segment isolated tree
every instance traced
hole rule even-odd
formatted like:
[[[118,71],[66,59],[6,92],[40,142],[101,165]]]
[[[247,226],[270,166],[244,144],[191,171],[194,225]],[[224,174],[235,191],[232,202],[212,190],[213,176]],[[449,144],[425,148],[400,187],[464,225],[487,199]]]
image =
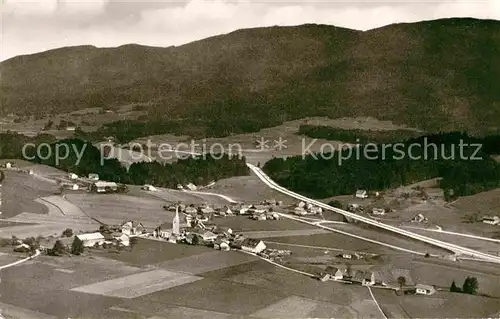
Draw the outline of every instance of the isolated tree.
[[[430,256],[429,252],[428,254],[427,252],[424,257],[427,258],[431,257]]]
[[[36,243],[37,243],[35,238],[33,237],[28,237],[23,240],[23,243],[29,246],[36,245]]]
[[[16,237],[18,236],[12,235],[10,242],[10,244],[11,246],[18,245],[19,239]]]
[[[37,249],[40,248],[34,245],[30,245],[28,253],[28,256],[31,258],[34,254],[35,256]]]
[[[194,235],[192,239],[192,245],[199,245],[199,237],[196,235]]]
[[[71,249],[71,253],[75,255],[79,255],[83,253],[84,249],[83,241],[82,241],[77,237],[75,237],[72,244]]]
[[[66,248],[62,241],[58,240],[57,240],[54,245],[52,249],[53,254],[57,256],[59,256],[66,253]]]
[[[138,241],[137,237],[131,237],[129,241],[130,250],[131,252],[133,248],[138,242]]]
[[[402,290],[403,286],[407,285],[406,284],[406,278],[403,276],[399,276],[397,279],[397,281],[399,285],[400,290]]]
[[[352,268],[350,264],[347,264],[346,267],[346,274],[348,277],[352,276],[353,273]]]
[[[465,279],[462,290],[465,293],[474,295],[477,294],[478,287],[479,287],[477,278],[475,277],[469,277],[469,276]]]
[[[458,286],[457,288],[455,281],[453,281],[450,287],[450,292],[461,292],[461,290]]]
[[[40,248],[39,240],[33,237],[30,237],[23,240],[23,243],[29,246],[28,255],[30,257],[36,253],[36,250]]]
[[[49,130],[51,129],[53,125],[53,121],[51,120],[49,120],[45,125],[43,129],[44,131]]]
[[[328,205],[334,207],[342,209],[343,207],[342,203],[340,201],[336,200],[333,200],[329,202]]]
[[[99,230],[100,233],[111,233],[111,231],[108,225],[102,224],[104,225],[100,225]]]
[[[67,237],[72,237],[73,235],[73,230],[69,228],[68,228],[63,231],[62,236]]]

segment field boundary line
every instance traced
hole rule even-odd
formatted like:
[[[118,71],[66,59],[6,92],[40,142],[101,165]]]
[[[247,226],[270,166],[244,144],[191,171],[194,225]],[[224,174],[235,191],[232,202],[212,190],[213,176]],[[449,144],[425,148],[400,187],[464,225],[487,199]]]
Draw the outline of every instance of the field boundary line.
[[[316,277],[316,276],[310,273],[305,272],[291,268],[285,266],[262,257],[258,255],[253,253],[240,250],[237,251],[239,251],[242,253],[243,253],[254,256],[269,263],[284,269],[310,277]]]
[[[337,251],[341,252],[345,251],[358,253],[375,256],[379,254],[367,252],[358,251],[354,251],[347,249],[328,247],[318,246],[314,246],[297,244],[278,242],[276,242],[264,240],[264,242],[272,244],[276,244],[280,245],[291,246],[307,248],[316,249],[321,249],[326,250]]]
[[[202,195],[215,196],[223,199],[229,202],[230,203],[235,204],[238,202],[225,195],[220,194],[216,193],[205,192],[197,191],[183,190],[182,192],[193,194],[198,194]]]
[[[389,319],[388,318],[381,308],[374,295],[372,291],[370,286],[367,286],[369,292],[378,309],[381,313],[385,319]]]
[[[62,216],[66,216],[61,208],[53,203],[47,200],[42,197],[40,197],[35,200],[35,201],[38,200],[42,202],[46,206],[50,206],[54,207],[60,212]],[[49,213],[46,215],[50,215],[50,209],[51,208],[47,207],[49,209]]]
[[[422,256],[426,254],[424,253],[396,246],[375,240],[357,235],[346,232],[325,226],[318,223],[313,223],[303,220],[299,218],[292,217],[285,214],[277,213],[285,218],[286,218],[298,221],[304,223],[316,226],[317,227],[328,230],[332,232],[341,234],[347,236],[352,237],[369,242],[401,251]]]

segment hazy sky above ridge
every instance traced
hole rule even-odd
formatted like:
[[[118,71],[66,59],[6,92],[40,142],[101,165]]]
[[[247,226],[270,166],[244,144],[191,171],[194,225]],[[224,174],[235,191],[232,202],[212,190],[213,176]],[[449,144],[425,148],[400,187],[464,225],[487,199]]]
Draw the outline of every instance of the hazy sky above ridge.
[[[237,29],[253,27],[279,25],[297,25],[307,23],[321,23],[362,30],[370,29],[397,22],[412,22],[442,18],[457,17],[469,17],[500,20],[500,0],[462,1],[458,0],[444,1],[346,1],[292,1],[272,0],[250,1],[225,1],[207,0],[175,1],[159,0],[155,1],[107,0],[2,0],[2,21],[0,55],[0,60],[23,54],[29,54],[59,47],[88,44],[100,47],[110,47],[130,43],[157,46],[179,45],[218,34],[228,33]]]

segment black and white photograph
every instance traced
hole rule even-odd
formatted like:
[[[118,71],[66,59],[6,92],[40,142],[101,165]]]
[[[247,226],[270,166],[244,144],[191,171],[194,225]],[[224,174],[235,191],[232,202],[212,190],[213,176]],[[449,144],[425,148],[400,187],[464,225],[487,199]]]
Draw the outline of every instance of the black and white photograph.
[[[500,318],[500,0],[2,0],[0,32],[0,319],[391,319]]]

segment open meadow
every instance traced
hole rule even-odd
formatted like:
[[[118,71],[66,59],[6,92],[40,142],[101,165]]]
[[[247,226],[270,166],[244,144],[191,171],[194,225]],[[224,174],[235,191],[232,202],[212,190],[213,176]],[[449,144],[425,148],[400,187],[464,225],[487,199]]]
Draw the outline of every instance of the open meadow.
[[[260,238],[265,242],[279,243],[283,245],[282,249],[292,249],[294,245],[300,245],[307,249],[309,245],[311,249],[317,249],[330,248],[343,250],[353,252],[357,252],[377,254],[401,254],[400,251],[358,239],[339,234],[334,233],[321,234],[316,234],[305,236],[288,236],[280,237]],[[405,253],[403,254],[407,255],[409,254]]]
[[[86,215],[93,217],[102,222],[110,224],[119,224],[128,220],[140,221],[147,227],[155,227],[165,221],[171,221],[174,213],[163,210],[164,201],[145,197],[139,197],[120,194],[100,194],[84,193],[82,194],[70,194],[66,195],[66,199],[71,203],[77,206],[84,211]]]
[[[279,268],[255,257],[235,251],[225,252],[198,246],[178,245],[141,239],[131,251],[125,250],[115,253],[94,249],[86,251],[83,256],[63,257],[42,256],[18,266],[3,270],[0,285],[0,303],[10,314],[19,313],[40,318],[231,318],[279,318],[330,317],[334,313],[345,318],[381,318],[380,314],[366,288],[323,282]]]
[[[441,261],[415,259],[411,261],[410,267],[412,276],[416,282],[431,284],[448,289],[454,280],[457,285],[461,287],[464,281],[467,276],[477,277],[479,286],[478,293],[480,293],[500,298],[500,270],[494,265],[488,266],[488,264],[482,265],[481,263],[467,262],[460,262],[456,263]]]
[[[145,267],[175,259],[199,255],[213,250],[206,247],[200,246],[179,245],[166,242],[139,238],[137,243],[131,251],[127,250],[122,251],[119,253],[110,253],[105,250],[96,250],[95,253],[100,256],[138,267]]]
[[[154,192],[150,192],[150,196],[154,196],[166,201],[171,202],[181,202],[191,204],[196,204],[223,205],[231,203],[229,201],[216,194],[212,195],[209,193],[205,192],[187,191],[159,188],[159,190]]]
[[[228,196],[234,200],[253,204],[257,204],[265,200],[269,200],[273,199],[279,201],[283,201],[284,204],[296,203],[296,200],[288,196],[274,190],[265,185],[256,175],[252,174],[249,176],[234,177],[217,181],[210,189],[210,191]]]
[[[388,216],[406,225],[417,226],[421,226],[417,223],[409,223],[410,219],[420,213],[427,217],[429,227],[438,226],[447,231],[456,232],[491,238],[500,232],[500,227],[485,224],[480,221],[472,222],[468,222],[471,217],[480,219],[485,215],[497,215],[496,210],[498,206],[498,200],[499,190],[492,190],[494,191],[484,192],[471,196],[460,198],[457,201],[447,204],[443,201],[432,202],[432,201],[411,206],[403,210],[388,214]]]
[[[384,243],[408,249],[424,254],[428,253],[430,254],[443,255],[450,254],[450,252],[444,249],[422,242],[391,232],[361,224],[329,224],[328,227],[338,230],[358,235],[372,240],[376,240]]]
[[[498,242],[494,242],[481,239],[466,237],[458,235],[445,233],[437,231],[416,228],[412,227],[413,228],[407,228],[409,231],[432,238],[439,240],[456,244],[465,247],[491,254],[496,255],[500,254],[500,238]],[[485,224],[485,226],[491,226],[486,224]]]
[[[58,187],[54,184],[27,174],[19,172],[4,170],[5,178],[2,184],[2,218],[8,218],[24,212],[43,214],[47,214],[48,210],[46,206],[36,201],[37,198],[46,196],[50,196],[58,192]]]
[[[253,220],[248,216],[242,215],[237,216],[223,217],[217,217],[213,219],[214,224],[218,226],[231,228],[235,232],[244,232],[261,231],[263,232],[270,231],[303,230],[318,229],[317,227],[296,221],[288,219],[283,218],[279,220]]]
[[[500,299],[446,292],[438,292],[434,295],[430,296],[420,296],[416,295],[398,296],[392,291],[380,289],[373,291],[376,299],[377,299],[382,309],[386,314],[388,318],[394,319],[409,318],[492,318],[496,310],[494,309],[500,309]]]
[[[308,146],[311,151],[316,152],[320,151],[322,144],[326,143],[329,145],[339,146],[341,142],[322,140],[324,139],[315,139],[304,136],[298,134],[300,125],[320,125],[343,129],[352,129],[386,131],[403,129],[416,131],[407,127],[396,125],[389,121],[382,121],[369,117],[344,118],[332,119],[321,117],[309,117],[301,119],[285,122],[278,126],[263,129],[254,133],[237,134],[220,138],[209,138],[192,141],[199,146],[193,150],[198,153],[202,151],[202,146],[205,145],[205,149],[210,149],[210,146],[215,144],[224,146],[226,152],[236,155],[240,154],[244,156],[248,162],[255,165],[259,163],[262,165],[273,157],[281,157],[301,155]],[[133,141],[138,143],[145,144],[149,141],[153,145],[167,144],[175,149],[179,143],[185,143],[190,144],[191,140],[185,136],[174,136],[170,134],[157,135],[138,138]],[[265,145],[259,148],[258,141],[266,141]],[[283,147],[280,148],[278,143],[281,140]],[[185,147],[179,149],[185,150]]]

